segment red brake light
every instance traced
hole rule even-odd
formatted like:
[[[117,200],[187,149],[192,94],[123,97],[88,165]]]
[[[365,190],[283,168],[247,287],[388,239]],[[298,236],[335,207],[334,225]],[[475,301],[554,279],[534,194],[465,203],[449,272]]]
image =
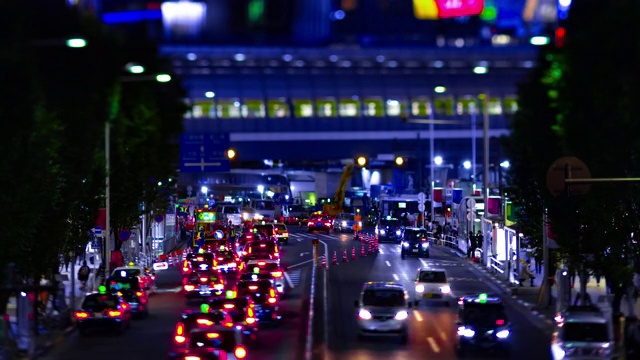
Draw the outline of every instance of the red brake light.
[[[222,306],[226,309],[230,309],[235,308],[235,305],[233,304],[225,304]]]
[[[208,339],[216,339],[220,337],[220,334],[218,333],[207,333],[206,336]]]
[[[246,318],[245,322],[250,325],[255,323],[256,321],[257,320],[253,317],[250,317]]]
[[[505,324],[505,320],[503,319],[500,319],[496,320],[496,325],[497,325],[501,326]]]
[[[214,324],[211,320],[205,319],[197,319],[196,321],[198,325],[212,326]]]
[[[260,244],[261,249],[262,248],[266,247],[266,244]]]
[[[186,342],[186,338],[184,335],[185,331],[184,324],[182,323],[178,323],[175,330],[174,341],[178,344],[183,344]]]
[[[266,265],[266,262],[262,261],[260,261],[256,264],[258,264],[258,266],[262,266]]]
[[[275,271],[277,272],[272,272],[272,276],[275,278],[279,278],[282,277],[283,273],[280,271]]]
[[[225,258],[222,257],[218,257],[218,260],[222,260]]]
[[[200,277],[199,280],[204,283],[205,282],[209,281],[208,280],[208,278],[206,277]]]
[[[272,297],[275,297],[276,294],[274,289],[270,289],[269,291],[269,295]]]
[[[141,297],[143,296],[143,292],[139,291],[137,291],[136,294],[136,296]]]
[[[196,286],[192,285],[187,284],[189,285],[184,285],[184,290],[188,291],[192,291],[196,288],[194,287]]]
[[[273,304],[275,304],[277,300],[275,297],[272,297],[268,299],[268,303]]]
[[[196,258],[198,262],[199,261],[204,261],[204,257],[200,256]]]
[[[109,317],[120,317],[122,314],[122,312],[118,310],[111,310],[113,311],[109,311],[108,314]]]
[[[78,319],[84,319],[89,317],[89,313],[82,311],[76,311],[74,314],[74,316]]]
[[[234,351],[234,355],[239,359],[243,359],[246,357],[247,353],[246,349],[242,346],[237,346]]]
[[[257,290],[258,288],[259,287],[255,285],[251,285],[247,288],[249,288],[249,290]]]

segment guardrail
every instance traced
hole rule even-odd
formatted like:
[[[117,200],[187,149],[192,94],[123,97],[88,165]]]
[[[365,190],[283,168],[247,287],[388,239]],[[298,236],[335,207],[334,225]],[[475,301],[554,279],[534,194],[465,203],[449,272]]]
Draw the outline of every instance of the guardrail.
[[[494,256],[491,256],[489,259],[490,268],[500,273],[500,274],[504,274],[505,270],[504,269],[504,262],[502,261],[496,260],[498,259]]]

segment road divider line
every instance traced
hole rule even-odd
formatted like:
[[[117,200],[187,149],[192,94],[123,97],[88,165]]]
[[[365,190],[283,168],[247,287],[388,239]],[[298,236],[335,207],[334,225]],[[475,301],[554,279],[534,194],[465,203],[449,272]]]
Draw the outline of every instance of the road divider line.
[[[383,250],[380,248],[378,250],[379,254],[384,254]]]
[[[414,315],[417,321],[422,322],[423,320],[423,319],[419,312],[417,310],[413,312]]]
[[[429,265],[423,258],[419,258],[420,261],[424,267],[429,267]]]
[[[328,318],[328,290],[327,279],[329,272],[329,266],[327,261],[327,266],[323,278],[324,282],[323,291],[323,310],[324,330],[324,334],[323,343],[326,344],[329,338],[328,335],[329,328],[328,323],[329,325]],[[328,253],[328,245],[324,241],[320,240],[318,241],[323,244],[325,249],[325,257]],[[328,352],[324,350],[324,359],[326,359]]]
[[[291,265],[288,266],[289,270],[291,268],[300,266],[313,261],[315,260],[313,258],[302,262]]]
[[[317,267],[313,265],[312,269],[311,280],[311,284],[309,304],[309,310],[308,314],[307,329],[305,349],[305,360],[313,360],[313,321],[314,315],[315,293],[315,287]]]
[[[409,280],[409,278],[407,274],[405,273],[402,274],[405,279],[408,280]]]
[[[386,265],[390,267],[391,265],[389,261],[387,261],[389,260],[385,261]]]
[[[295,287],[289,276],[287,272],[283,272],[284,276],[288,283],[291,289],[295,288]]]
[[[393,274],[393,276],[395,281],[399,281],[400,279],[398,275],[397,274]]]
[[[444,331],[440,331],[441,339],[442,337],[443,341],[447,342],[448,338],[445,332]]]
[[[428,337],[427,340],[432,349],[435,353],[439,353],[440,351],[440,349],[433,337]]]

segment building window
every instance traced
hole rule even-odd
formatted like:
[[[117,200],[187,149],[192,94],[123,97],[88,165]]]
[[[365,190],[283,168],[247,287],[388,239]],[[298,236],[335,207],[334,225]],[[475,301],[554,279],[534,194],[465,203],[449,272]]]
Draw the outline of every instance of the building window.
[[[336,101],[332,99],[320,99],[316,101],[316,106],[317,116],[322,117],[335,117],[337,114],[336,107]]]
[[[490,98],[488,104],[488,113],[491,115],[501,115],[502,113],[502,108],[501,99],[499,98]]]
[[[341,99],[339,107],[339,115],[342,117],[355,117],[360,115],[359,102],[358,100],[348,99]]]
[[[241,103],[237,100],[219,100],[216,107],[216,113],[219,118],[241,118]]]
[[[212,111],[213,109],[213,103],[210,101],[195,101],[193,106],[192,109],[192,114],[193,118],[208,118],[213,117]]]
[[[435,114],[439,115],[454,116],[454,101],[453,97],[439,97],[434,100],[434,108]]]
[[[298,99],[293,101],[294,107],[294,113],[295,117],[300,118],[305,118],[312,117],[313,115],[313,105],[311,100],[302,99]]]
[[[383,100],[381,99],[370,98],[364,100],[364,115],[371,117],[380,117],[384,116],[384,109]]]
[[[470,96],[465,96],[464,98],[458,99],[457,105],[456,108],[456,112],[458,115],[469,114],[476,114],[478,109],[476,100],[474,97]]]
[[[401,101],[396,99],[388,99],[386,102],[386,112],[388,116],[400,116],[400,113],[401,115],[403,109]]]
[[[246,100],[242,106],[242,114],[243,118],[265,118],[265,108],[263,100]]]
[[[518,110],[518,104],[517,99],[514,95],[509,97],[505,97],[503,101],[503,111],[507,114],[513,114],[517,112]]]
[[[268,114],[269,118],[283,118],[290,117],[290,113],[289,106],[285,99],[280,99],[276,100],[268,100],[267,103]]]
[[[429,116],[431,112],[431,108],[430,103],[428,98],[424,97],[420,97],[412,99],[411,104],[411,116]]]

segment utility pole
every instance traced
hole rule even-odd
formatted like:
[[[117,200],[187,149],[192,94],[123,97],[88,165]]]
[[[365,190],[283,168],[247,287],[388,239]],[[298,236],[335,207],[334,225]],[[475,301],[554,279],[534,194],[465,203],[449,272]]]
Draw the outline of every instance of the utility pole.
[[[484,93],[483,106],[483,134],[484,148],[483,171],[483,194],[484,208],[482,226],[484,226],[484,218],[486,218],[488,213],[489,180],[489,150],[490,146],[489,137],[489,121],[488,106],[489,96],[488,91]],[[491,265],[489,263],[491,246],[483,230],[483,255],[487,267]]]
[[[107,276],[110,272],[111,239],[110,235],[111,231],[110,220],[110,154],[110,116],[105,123],[105,162],[106,166],[105,171],[106,171],[105,190],[105,209],[106,215],[105,238],[105,276]]]
[[[432,223],[435,219],[434,208],[434,189],[435,183],[434,160],[434,155],[435,151],[434,149],[435,135],[434,112],[432,107],[429,115],[431,120],[429,124],[430,134],[430,155],[429,159],[430,175],[430,219]]]

